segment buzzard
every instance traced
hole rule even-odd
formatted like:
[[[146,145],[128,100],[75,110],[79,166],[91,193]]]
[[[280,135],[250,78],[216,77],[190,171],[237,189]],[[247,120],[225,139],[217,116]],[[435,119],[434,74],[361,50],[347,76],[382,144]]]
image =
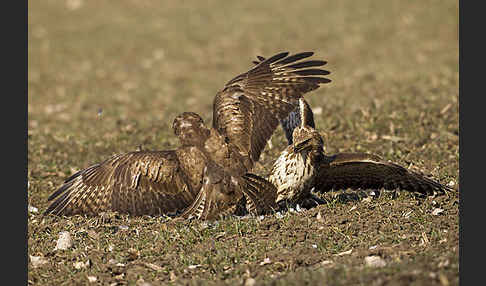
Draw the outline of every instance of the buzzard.
[[[180,140],[181,146],[174,150],[158,151],[136,151],[114,156],[80,171],[68,178],[48,199],[51,203],[44,214],[66,215],[81,214],[93,215],[108,210],[138,215],[176,214],[183,218],[213,219],[236,209],[237,203],[245,199],[248,210],[253,213],[262,213],[272,208],[275,202],[276,188],[263,178],[249,173],[278,124],[297,106],[300,98],[307,93],[330,81],[325,76],[330,72],[316,67],[324,66],[326,61],[316,60],[303,60],[313,55],[312,51],[291,55],[287,52],[281,52],[267,59],[258,56],[260,61],[248,71],[232,79],[216,94],[213,104],[213,120],[211,128],[206,127],[201,117],[194,112],[185,112],[175,118],[172,127],[175,134]]]
[[[299,203],[305,206],[314,205],[320,203],[320,199],[311,194],[312,188],[316,192],[326,192],[333,189],[337,190],[351,188],[355,189],[359,188],[366,189],[372,188],[397,189],[402,189],[426,195],[442,194],[451,189],[423,175],[405,168],[392,162],[386,161],[376,155],[365,153],[340,153],[332,155],[325,155],[322,138],[315,128],[312,110],[306,101],[301,97],[298,110],[292,111],[287,120],[288,124],[283,125],[286,134],[292,134],[292,140],[288,141],[289,145],[281,154],[274,164],[268,180],[277,187],[277,204],[282,206],[288,203],[292,205]]]

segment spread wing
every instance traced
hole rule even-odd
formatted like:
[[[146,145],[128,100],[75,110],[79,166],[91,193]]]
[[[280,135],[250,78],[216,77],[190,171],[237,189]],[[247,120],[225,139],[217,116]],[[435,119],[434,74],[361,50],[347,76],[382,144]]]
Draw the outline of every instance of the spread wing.
[[[321,163],[315,187],[315,191],[320,192],[325,192],[333,189],[360,188],[365,189],[370,188],[377,189],[382,188],[392,190],[397,188],[428,195],[432,195],[435,193],[443,193],[452,189],[424,176],[416,172],[414,172],[394,163],[385,161],[375,155],[363,153],[340,153],[326,158],[324,162]]]
[[[104,211],[115,211],[137,215],[171,214],[182,210],[191,204],[196,195],[184,174],[179,167],[179,162],[175,151],[138,151],[114,156],[101,163],[93,165],[76,173],[67,179],[60,188],[53,193],[48,199],[51,203],[44,214],[67,215],[81,214],[94,215]]]
[[[302,99],[304,106],[304,114],[301,114],[301,107],[297,106],[289,113],[287,117],[280,120],[280,123],[285,135],[288,142],[288,145],[292,145],[293,141],[293,130],[301,124],[302,120],[302,115],[305,120],[305,124],[313,128],[315,128],[314,118],[312,110],[307,102],[303,99]],[[257,65],[266,59],[261,56],[257,56],[258,61],[253,61],[254,64]]]
[[[306,93],[318,88],[320,84],[332,81],[322,76],[329,75],[328,71],[315,68],[326,64],[326,61],[314,60],[300,61],[313,55],[313,52],[304,52],[289,56],[289,52],[283,52],[266,59],[259,57],[260,61],[249,71],[236,77],[227,83],[223,89],[215,96],[213,107],[213,127],[226,137],[228,141],[238,147],[243,154],[249,156],[253,162],[257,161],[263,149],[281,120],[287,117],[290,112],[298,106],[298,99]]]

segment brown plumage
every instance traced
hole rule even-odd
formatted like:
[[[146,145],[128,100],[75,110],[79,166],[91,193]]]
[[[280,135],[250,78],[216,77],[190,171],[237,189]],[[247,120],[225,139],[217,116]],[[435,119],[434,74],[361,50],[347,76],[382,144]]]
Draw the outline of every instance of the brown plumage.
[[[397,164],[385,161],[376,155],[361,153],[341,153],[333,155],[325,155],[322,138],[316,130],[308,125],[314,123],[312,111],[306,101],[301,98],[299,107],[301,116],[297,127],[293,131],[293,143],[284,150],[274,164],[268,180],[277,187],[277,203],[288,202],[292,204],[302,203],[306,200],[319,200],[310,193],[313,188],[315,192],[326,192],[333,189],[337,190],[350,188],[373,189],[385,188],[390,190],[401,189],[427,195],[432,195],[444,192],[451,189],[423,175],[405,168]]]
[[[61,187],[49,197],[49,201],[54,200],[44,213],[57,215],[94,214],[109,210],[136,215],[151,214],[175,214],[183,211],[181,218],[192,218],[211,219],[234,210],[237,203],[244,198],[251,213],[262,213],[274,207],[276,192],[274,186],[264,179],[249,173],[281,119],[285,118],[295,107],[303,94],[318,88],[320,84],[331,82],[322,76],[330,73],[322,69],[310,68],[325,65],[325,61],[299,61],[312,56],[311,52],[299,53],[291,56],[285,51],[267,59],[262,59],[255,67],[231,80],[216,94],[213,105],[213,128],[207,128],[199,115],[188,111],[175,118],[173,125],[174,134],[181,140],[181,146],[175,150],[161,151],[137,151],[115,156],[81,171],[68,178]]]

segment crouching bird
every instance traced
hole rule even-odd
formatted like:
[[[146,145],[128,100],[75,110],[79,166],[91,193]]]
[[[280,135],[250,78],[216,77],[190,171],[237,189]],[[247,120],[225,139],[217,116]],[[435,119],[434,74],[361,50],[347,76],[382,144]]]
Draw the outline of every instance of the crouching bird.
[[[233,211],[239,202],[246,198],[246,206],[251,213],[256,214],[265,213],[275,207],[276,191],[274,186],[264,179],[250,172],[272,134],[278,125],[298,104],[298,100],[306,93],[316,89],[322,84],[330,82],[324,75],[329,75],[328,71],[315,68],[326,64],[325,60],[300,61],[313,55],[312,51],[291,55],[287,52],[283,52],[266,59],[262,58],[253,68],[229,81],[216,95],[213,102],[213,117],[212,128],[207,128],[200,116],[192,112],[185,112],[175,118],[172,127],[181,144],[177,149],[162,151],[136,151],[114,156],[100,163],[95,164],[72,175],[47,199],[51,202],[44,214],[66,215],[83,214],[94,215],[104,211],[115,211],[137,215],[173,214],[183,218],[214,219]]]
[[[273,165],[268,180],[277,187],[277,197],[276,202],[282,207],[288,204],[293,205],[298,204],[309,207],[323,202],[310,191],[323,193],[333,189],[337,190],[350,188],[355,189],[401,189],[426,195],[443,194],[451,188],[423,175],[405,168],[392,162],[385,161],[376,155],[365,153],[340,153],[332,155],[325,155],[323,139],[315,128],[313,113],[308,103],[301,97],[298,109],[289,114],[288,124],[281,124],[286,134],[292,134],[292,140],[288,140],[289,145],[280,155]]]

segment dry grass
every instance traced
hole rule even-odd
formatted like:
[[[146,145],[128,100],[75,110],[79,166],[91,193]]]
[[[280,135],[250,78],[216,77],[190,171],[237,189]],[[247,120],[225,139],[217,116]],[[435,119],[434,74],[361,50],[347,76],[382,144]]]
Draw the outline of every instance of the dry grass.
[[[255,55],[268,56],[280,51],[314,51],[317,58],[327,60],[333,82],[312,93],[307,97],[315,112],[317,126],[326,139],[326,152],[369,151],[406,166],[411,165],[433,175],[443,183],[458,182],[459,168],[458,77],[458,1],[285,1],[209,1],[205,2],[95,1],[28,1],[28,202],[39,209],[39,213],[30,213],[28,224],[28,255],[45,257],[47,263],[35,269],[29,261],[28,279],[31,285],[57,285],[90,284],[88,277],[96,277],[95,285],[141,285],[143,281],[156,285],[169,283],[193,285],[247,283],[279,285],[325,284],[338,285],[457,285],[459,277],[458,239],[459,235],[458,194],[420,201],[407,193],[385,194],[371,201],[339,200],[332,194],[326,194],[329,204],[301,213],[287,213],[281,218],[229,218],[210,224],[198,222],[176,224],[157,218],[112,215],[102,219],[77,216],[69,218],[42,217],[40,213],[47,207],[46,198],[69,174],[115,154],[133,150],[140,145],[147,149],[168,149],[178,146],[170,128],[173,118],[182,111],[197,111],[210,125],[213,95],[232,77],[248,69]],[[283,133],[278,129],[255,171],[264,174],[285,144]],[[53,251],[60,231],[70,231],[74,244],[69,250]],[[386,266],[379,268],[365,267],[364,257],[375,254],[385,260]],[[436,207],[445,210],[437,216],[431,214]],[[90,261],[86,268],[74,263]],[[352,249],[350,254],[336,255]],[[319,211],[323,219],[316,218]]]

